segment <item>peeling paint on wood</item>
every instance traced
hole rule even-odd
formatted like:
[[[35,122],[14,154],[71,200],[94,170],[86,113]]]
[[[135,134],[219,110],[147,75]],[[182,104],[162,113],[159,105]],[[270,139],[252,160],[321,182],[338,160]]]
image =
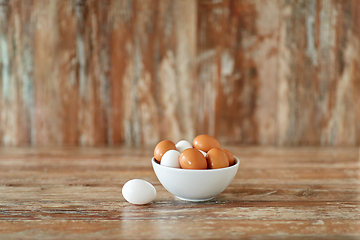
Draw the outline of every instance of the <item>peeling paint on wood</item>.
[[[196,134],[207,133],[215,136],[223,143],[233,143],[271,145],[311,145],[360,146],[360,38],[360,3],[356,0],[343,1],[329,0],[294,1],[276,0],[253,1],[249,0],[192,1],[186,4],[180,0],[171,1],[111,0],[102,1],[88,0],[0,0],[0,143],[5,146],[26,144],[39,145],[57,144],[84,145],[122,144],[133,145],[153,145],[161,139],[179,140],[184,139],[191,140]]]

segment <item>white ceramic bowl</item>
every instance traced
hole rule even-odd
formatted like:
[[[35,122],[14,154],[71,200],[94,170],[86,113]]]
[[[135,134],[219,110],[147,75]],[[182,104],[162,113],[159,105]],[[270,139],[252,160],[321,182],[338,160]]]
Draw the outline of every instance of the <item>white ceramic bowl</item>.
[[[190,201],[206,201],[211,199],[225,190],[231,182],[235,176],[239,167],[240,162],[238,158],[235,157],[235,164],[226,168],[214,169],[194,170],[175,168],[163,166],[157,163],[153,157],[152,161],[152,165],[156,175],[162,185],[171,193],[180,199]]]

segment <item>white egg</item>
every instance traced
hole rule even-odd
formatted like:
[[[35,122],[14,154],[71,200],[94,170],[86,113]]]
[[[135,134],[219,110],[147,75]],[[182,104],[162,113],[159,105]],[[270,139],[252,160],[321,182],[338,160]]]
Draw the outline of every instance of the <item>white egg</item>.
[[[132,179],[125,183],[122,189],[122,194],[125,199],[130,203],[139,205],[146,204],[154,200],[156,196],[156,190],[152,184],[144,180],[138,179]]]
[[[162,156],[160,164],[164,166],[176,168],[181,168],[179,160],[180,152],[175,150],[169,150]]]
[[[184,151],[186,149],[191,148],[193,147],[191,143],[185,140],[182,140],[180,141],[175,145],[177,149],[180,153]]]
[[[203,155],[205,158],[207,153],[201,150],[199,150]]]

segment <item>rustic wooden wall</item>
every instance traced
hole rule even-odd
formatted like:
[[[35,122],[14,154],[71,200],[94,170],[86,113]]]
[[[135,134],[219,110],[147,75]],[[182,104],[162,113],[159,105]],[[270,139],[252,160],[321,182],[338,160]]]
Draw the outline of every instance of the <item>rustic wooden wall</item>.
[[[161,139],[191,139],[198,133],[208,133],[217,137],[224,143],[275,145],[360,145],[360,0],[309,0],[297,1],[279,0],[201,1],[98,0],[0,0],[0,137],[2,145],[21,145],[76,144],[85,145],[114,144],[153,145]]]

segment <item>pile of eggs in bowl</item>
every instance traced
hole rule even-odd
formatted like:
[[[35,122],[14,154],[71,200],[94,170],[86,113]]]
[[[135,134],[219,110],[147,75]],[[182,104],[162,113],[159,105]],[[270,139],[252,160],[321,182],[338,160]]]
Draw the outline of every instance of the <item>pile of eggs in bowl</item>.
[[[182,140],[175,144],[171,141],[167,140],[163,140],[157,144],[154,150],[154,159],[161,165],[176,168],[200,170],[203,169],[215,169],[228,167],[233,165],[235,160],[233,154],[229,151],[225,149],[221,149],[220,143],[215,138],[205,134],[197,136],[193,141],[193,144],[185,140]]]

